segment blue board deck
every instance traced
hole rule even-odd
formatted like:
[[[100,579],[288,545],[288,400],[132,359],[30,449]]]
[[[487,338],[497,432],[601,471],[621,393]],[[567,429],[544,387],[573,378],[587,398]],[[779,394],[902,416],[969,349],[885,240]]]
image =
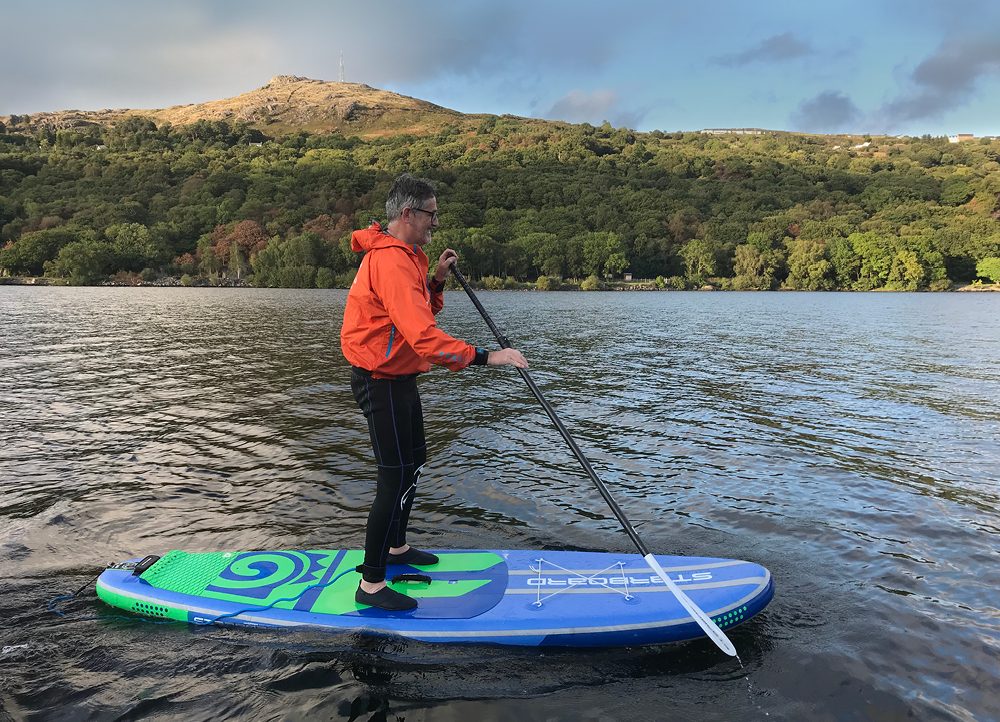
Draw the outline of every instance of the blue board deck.
[[[432,567],[389,566],[388,576],[420,574],[431,581],[398,581],[393,588],[418,600],[417,610],[392,613],[357,604],[353,597],[361,576],[353,569],[363,561],[363,552],[355,550],[311,550],[305,551],[169,552],[136,577],[128,562],[105,571],[97,581],[97,594],[109,604],[145,616],[203,624],[219,623],[264,627],[306,627],[396,635],[428,642],[489,643],[528,646],[630,646],[696,639],[705,635],[660,579],[638,554],[503,550],[435,551],[441,561]],[[676,584],[724,630],[748,620],[761,611],[773,597],[773,581],[766,567],[738,560],[674,556],[655,557]]]

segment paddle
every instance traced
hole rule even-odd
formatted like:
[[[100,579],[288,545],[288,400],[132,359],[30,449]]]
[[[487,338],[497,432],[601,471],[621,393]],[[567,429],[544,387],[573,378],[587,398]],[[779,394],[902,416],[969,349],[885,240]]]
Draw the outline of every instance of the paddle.
[[[661,578],[683,607],[705,633],[722,651],[731,656],[736,656],[736,651],[732,643],[715,622],[688,597],[670,578],[647,548],[605,485],[598,476],[538,387],[525,369],[516,369],[566,442],[624,529],[651,569]],[[500,332],[464,277],[455,264],[451,264],[451,269],[503,349],[512,347],[508,338]]]

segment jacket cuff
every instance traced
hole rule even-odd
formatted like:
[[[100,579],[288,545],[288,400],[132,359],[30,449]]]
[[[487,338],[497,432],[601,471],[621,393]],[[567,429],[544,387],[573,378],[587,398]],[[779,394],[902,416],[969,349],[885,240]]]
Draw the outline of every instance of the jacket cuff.
[[[439,282],[432,276],[428,282],[428,287],[431,292],[436,293],[442,292],[444,290],[445,284],[444,282]]]
[[[476,347],[475,352],[475,356],[471,364],[472,365],[486,365],[488,360],[489,352],[487,349]]]

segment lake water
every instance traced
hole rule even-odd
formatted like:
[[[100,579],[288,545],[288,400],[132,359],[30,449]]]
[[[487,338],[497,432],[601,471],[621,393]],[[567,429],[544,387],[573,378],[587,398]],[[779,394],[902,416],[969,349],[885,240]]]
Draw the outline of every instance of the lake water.
[[[730,633],[746,668],[705,642],[645,648],[579,651],[436,645],[349,635],[159,625],[127,620],[95,598],[92,581],[107,562],[170,550],[358,547],[373,487],[366,426],[353,401],[338,341],[345,291],[198,289],[37,288],[0,286],[0,681],[0,717],[52,719],[173,718],[484,720],[783,719],[999,719],[1000,709],[1000,294],[481,293],[483,303],[531,362],[533,375],[653,552],[746,558],[772,570],[777,594],[764,614]],[[475,368],[456,374],[437,369],[421,378],[430,456],[413,513],[410,541],[425,548],[546,548],[631,552],[631,544],[513,369]],[[440,324],[454,335],[485,345],[493,339],[464,293],[449,293]],[[54,596],[82,588],[79,597],[47,612]]]

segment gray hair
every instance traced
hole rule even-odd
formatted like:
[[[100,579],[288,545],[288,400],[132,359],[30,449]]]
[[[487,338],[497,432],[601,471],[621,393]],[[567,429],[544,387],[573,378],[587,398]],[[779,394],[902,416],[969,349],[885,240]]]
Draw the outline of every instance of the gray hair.
[[[420,208],[425,203],[436,195],[434,187],[429,180],[415,177],[406,172],[395,179],[390,189],[386,203],[387,220],[390,222],[400,217],[404,208]]]

